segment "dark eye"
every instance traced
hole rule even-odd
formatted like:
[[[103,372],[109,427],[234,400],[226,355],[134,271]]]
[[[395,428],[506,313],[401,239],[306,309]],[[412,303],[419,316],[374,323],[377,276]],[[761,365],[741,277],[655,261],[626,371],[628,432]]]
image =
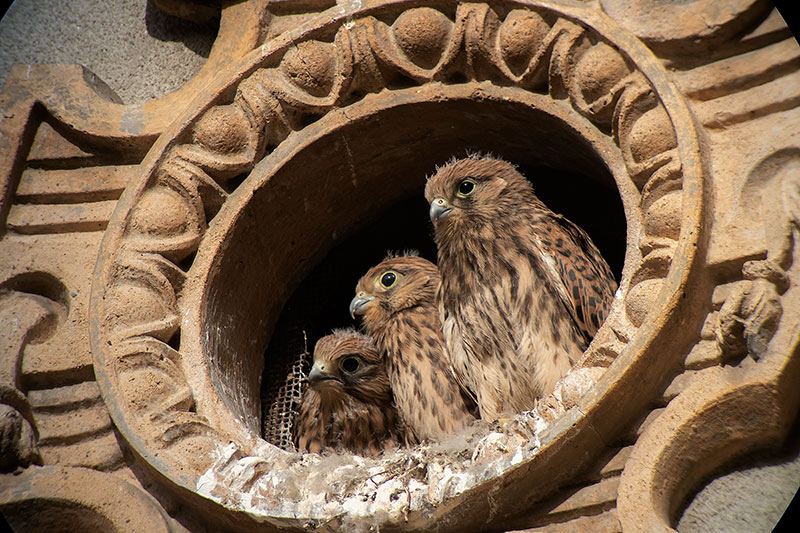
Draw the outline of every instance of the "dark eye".
[[[474,191],[475,187],[475,181],[469,178],[466,178],[459,183],[458,188],[458,196],[465,197],[469,195]]]
[[[341,361],[340,366],[345,372],[349,373],[353,373],[357,371],[360,367],[360,362],[357,357],[349,356]]]
[[[397,279],[397,275],[394,271],[389,271],[384,273],[380,279],[381,285],[385,288],[390,288],[396,283]]]

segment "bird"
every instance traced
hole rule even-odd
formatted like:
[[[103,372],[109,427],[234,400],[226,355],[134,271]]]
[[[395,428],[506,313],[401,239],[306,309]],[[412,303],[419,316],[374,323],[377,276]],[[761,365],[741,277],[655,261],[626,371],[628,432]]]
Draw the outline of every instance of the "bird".
[[[325,450],[345,451],[359,455],[376,456],[384,451],[409,444],[408,433],[404,427],[393,402],[393,394],[384,363],[371,338],[353,329],[342,329],[320,338],[314,348],[313,365],[307,377],[308,385],[303,394],[292,429],[293,445],[301,452],[321,452]]]
[[[377,265],[369,269],[357,283],[356,294],[350,304],[351,316],[362,315],[362,329],[374,339],[381,355],[385,358],[388,375],[392,385],[398,410],[405,424],[419,441],[438,439],[470,425],[475,419],[475,405],[468,392],[462,389],[449,366],[435,298],[440,279],[436,265],[412,252],[401,254],[391,254]]]
[[[550,393],[558,380],[563,377],[578,360],[609,312],[616,288],[615,278],[600,252],[583,230],[563,216],[552,211],[537,197],[530,182],[511,163],[489,155],[471,154],[461,159],[452,159],[428,178],[424,191],[437,249],[437,262],[442,279],[437,297],[444,336],[451,365],[458,378],[475,394],[482,420],[494,420],[506,415],[533,409],[538,398]]]

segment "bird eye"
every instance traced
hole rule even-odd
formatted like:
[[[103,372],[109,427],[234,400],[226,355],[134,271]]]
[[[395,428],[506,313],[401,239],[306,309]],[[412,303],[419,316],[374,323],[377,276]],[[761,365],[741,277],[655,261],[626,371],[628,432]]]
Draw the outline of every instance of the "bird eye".
[[[466,178],[459,183],[458,188],[458,196],[463,197],[469,196],[474,191],[475,187],[475,181],[469,178]]]
[[[358,358],[350,356],[346,358],[341,361],[340,366],[345,372],[349,373],[353,373],[357,371],[360,367],[360,362]]]
[[[383,287],[387,289],[395,285],[397,281],[397,274],[392,271],[386,271],[380,279],[380,282]]]

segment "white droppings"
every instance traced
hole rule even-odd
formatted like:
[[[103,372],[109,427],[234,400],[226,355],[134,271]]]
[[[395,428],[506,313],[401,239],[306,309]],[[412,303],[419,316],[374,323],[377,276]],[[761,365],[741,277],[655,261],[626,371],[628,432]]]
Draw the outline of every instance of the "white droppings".
[[[354,25],[353,14],[362,7],[362,0],[339,0],[338,10],[341,15],[347,15],[346,22],[345,20],[344,27],[347,29],[351,29]]]
[[[286,452],[266,443],[257,444],[250,456],[234,443],[219,447],[213,454],[213,464],[197,481],[197,492],[227,507],[253,515],[255,519],[277,524],[314,528],[330,520],[340,520],[342,529],[350,531],[367,531],[373,526],[388,523],[402,523],[414,512],[427,512],[446,502],[451,501],[480,484],[497,477],[531,459],[540,449],[540,435],[555,412],[565,413],[562,400],[573,402],[597,380],[599,369],[578,369],[558,383],[558,393],[542,400],[535,409],[492,423],[479,421],[444,441],[385,453],[382,457],[374,458],[340,454],[302,454]]]
[[[523,449],[521,446],[516,449],[514,453],[510,459],[510,463],[512,466],[515,465],[519,464],[523,461],[524,457]]]

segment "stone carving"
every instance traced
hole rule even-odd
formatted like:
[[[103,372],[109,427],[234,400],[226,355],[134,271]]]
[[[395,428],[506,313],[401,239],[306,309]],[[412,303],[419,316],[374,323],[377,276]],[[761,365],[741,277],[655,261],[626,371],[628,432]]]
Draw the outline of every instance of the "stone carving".
[[[652,4],[644,0],[635,0],[628,2],[617,0],[600,0],[601,8],[623,26],[634,33],[661,57],[666,57],[675,62],[694,61],[688,56],[695,55],[701,50],[707,55],[716,51],[724,44],[729,44],[736,34],[752,27],[772,9],[771,3],[763,0],[732,0],[723,6],[713,5],[713,0],[704,0],[688,3],[670,3],[660,7],[654,12]]]
[[[766,261],[753,261],[745,263],[743,270],[746,281],[739,282],[733,287],[718,314],[718,323],[715,328],[716,339],[722,350],[724,359],[733,359],[748,354],[757,360],[766,353],[768,344],[777,329],[782,312],[779,295],[788,289],[789,282],[786,274],[774,265]]]
[[[174,529],[168,513],[192,531],[206,518],[223,529],[384,527],[453,530],[539,527],[636,530],[673,526],[680,502],[704,476],[733,456],[783,438],[799,406],[796,371],[794,239],[798,229],[797,145],[797,44],[767,1],[743,0],[717,12],[709,2],[665,6],[653,15],[643,1],[621,11],[622,2],[604,0],[595,5],[554,2],[341,2],[309,0],[223,4],[218,40],[203,72],[179,92],[142,106],[125,106],[80,67],[17,67],[3,93],[0,158],[9,162],[0,180],[5,224],[0,257],[2,321],[14,356],[2,359],[2,401],[11,414],[3,425],[4,469],[46,464],[23,472],[31,493],[3,475],[2,510],[35,525],[31,498],[73,501],[86,524],[123,524],[126,511],[105,496],[79,501],[57,482],[102,484],[156,522],[138,529]],[[260,437],[259,381],[265,347],[291,289],[329,249],[389,204],[420,192],[425,172],[463,146],[500,150],[538,164],[586,172],[619,188],[628,228],[625,264],[615,306],[578,369],[536,410],[497,424],[481,424],[451,439],[374,459],[300,455],[268,445]],[[159,5],[192,18],[214,16],[202,3],[160,0]],[[59,290],[38,291],[19,283],[18,271],[39,276]],[[74,79],[72,100],[61,97],[59,77]],[[8,327],[16,308],[27,327]],[[26,259],[45,246],[52,251],[38,260]],[[208,83],[200,99],[187,98]]]
[[[211,219],[220,226],[219,216],[234,192],[230,180],[252,170],[257,161],[278,150],[287,139],[337,110],[356,107],[370,93],[438,83],[440,95],[464,87],[490,96],[495,86],[510,85],[552,101],[563,101],[578,114],[567,119],[577,124],[584,120],[618,154],[608,153],[606,164],[627,171],[616,175],[628,197],[631,221],[642,220],[638,254],[629,256],[620,294],[625,306],[612,314],[605,327],[614,332],[608,344],[590,347],[586,359],[610,361],[635,336],[655,301],[670,310],[669,296],[683,284],[692,259],[702,185],[691,121],[678,118],[686,111],[681,101],[659,93],[660,72],[635,45],[621,53],[620,46],[597,32],[608,29],[606,20],[589,20],[601,29],[587,30],[576,23],[589,11],[542,8],[498,12],[485,4],[458,4],[451,10],[409,7],[401,2],[388,6],[381,18],[350,12],[323,26],[314,40],[297,34],[276,43],[248,65],[232,87],[220,87],[213,101],[173,135],[173,140],[146,163],[147,173],[118,214],[117,231],[109,233],[97,279],[106,290],[97,292],[95,352],[98,376],[113,414],[136,451],[147,459],[157,450],[168,476],[179,471],[204,494],[234,509],[243,504],[229,486],[239,486],[255,498],[249,512],[266,516],[279,511],[270,504],[268,465],[288,460],[254,441],[258,421],[247,397],[258,397],[249,381],[237,383],[220,375],[221,361],[188,363],[186,355],[214,357],[213,342],[194,353],[184,340],[198,336],[181,331],[180,347],[176,346],[180,301],[199,301],[181,290],[198,267],[191,255],[205,256],[201,247]],[[424,511],[427,499],[415,494],[403,510],[387,503],[391,522],[414,514],[419,525],[440,515]],[[532,461],[539,446],[526,447],[518,460],[521,443],[511,439],[493,449],[509,451],[511,464]],[[198,401],[191,391],[200,383],[211,381],[222,396]],[[225,362],[258,371],[259,364],[238,353]],[[471,500],[469,488],[482,485],[474,478],[449,497]],[[294,513],[312,512],[308,520],[323,520],[334,508],[308,509]],[[514,507],[492,510],[490,517],[498,520]],[[686,131],[676,135],[672,122]],[[237,477],[247,463],[246,479]],[[227,434],[238,444],[225,445]],[[423,455],[429,467],[437,461]],[[194,368],[191,378],[181,368]],[[356,475],[351,483],[366,483]],[[685,145],[679,154],[679,137]]]
[[[1,416],[0,421],[0,471],[7,472],[40,460],[36,446],[37,434],[29,403],[19,383],[19,371],[21,355],[25,345],[30,337],[34,336],[34,330],[48,318],[46,307],[39,313],[24,309],[25,305],[36,306],[34,302],[26,302],[24,297],[18,296],[5,288],[0,295],[3,301],[2,330],[5,334],[3,340],[4,356],[0,381]],[[32,318],[31,323],[25,324],[25,318]],[[14,337],[10,336],[12,332],[17,333]]]
[[[674,523],[680,505],[701,480],[729,460],[747,451],[774,445],[784,439],[797,415],[799,397],[790,384],[800,378],[795,363],[798,352],[798,337],[780,327],[782,317],[797,311],[785,273],[765,260],[745,263],[743,273],[747,279],[734,284],[715,319],[716,338],[721,350],[721,363],[739,363],[734,366],[709,366],[695,373],[685,373],[687,384],[674,383],[684,388],[646,429],[634,448],[621,480],[618,507],[623,528],[640,529],[666,528]],[[752,357],[738,362],[745,353]],[[770,349],[770,343],[783,348]],[[642,499],[642,492],[651,496]]]
[[[163,510],[149,494],[128,482],[89,469],[48,466],[40,469],[29,469],[19,475],[19,482],[14,486],[6,484],[0,485],[0,508],[8,524],[16,531],[50,529],[63,529],[121,531],[141,531],[166,532],[178,530]]]

